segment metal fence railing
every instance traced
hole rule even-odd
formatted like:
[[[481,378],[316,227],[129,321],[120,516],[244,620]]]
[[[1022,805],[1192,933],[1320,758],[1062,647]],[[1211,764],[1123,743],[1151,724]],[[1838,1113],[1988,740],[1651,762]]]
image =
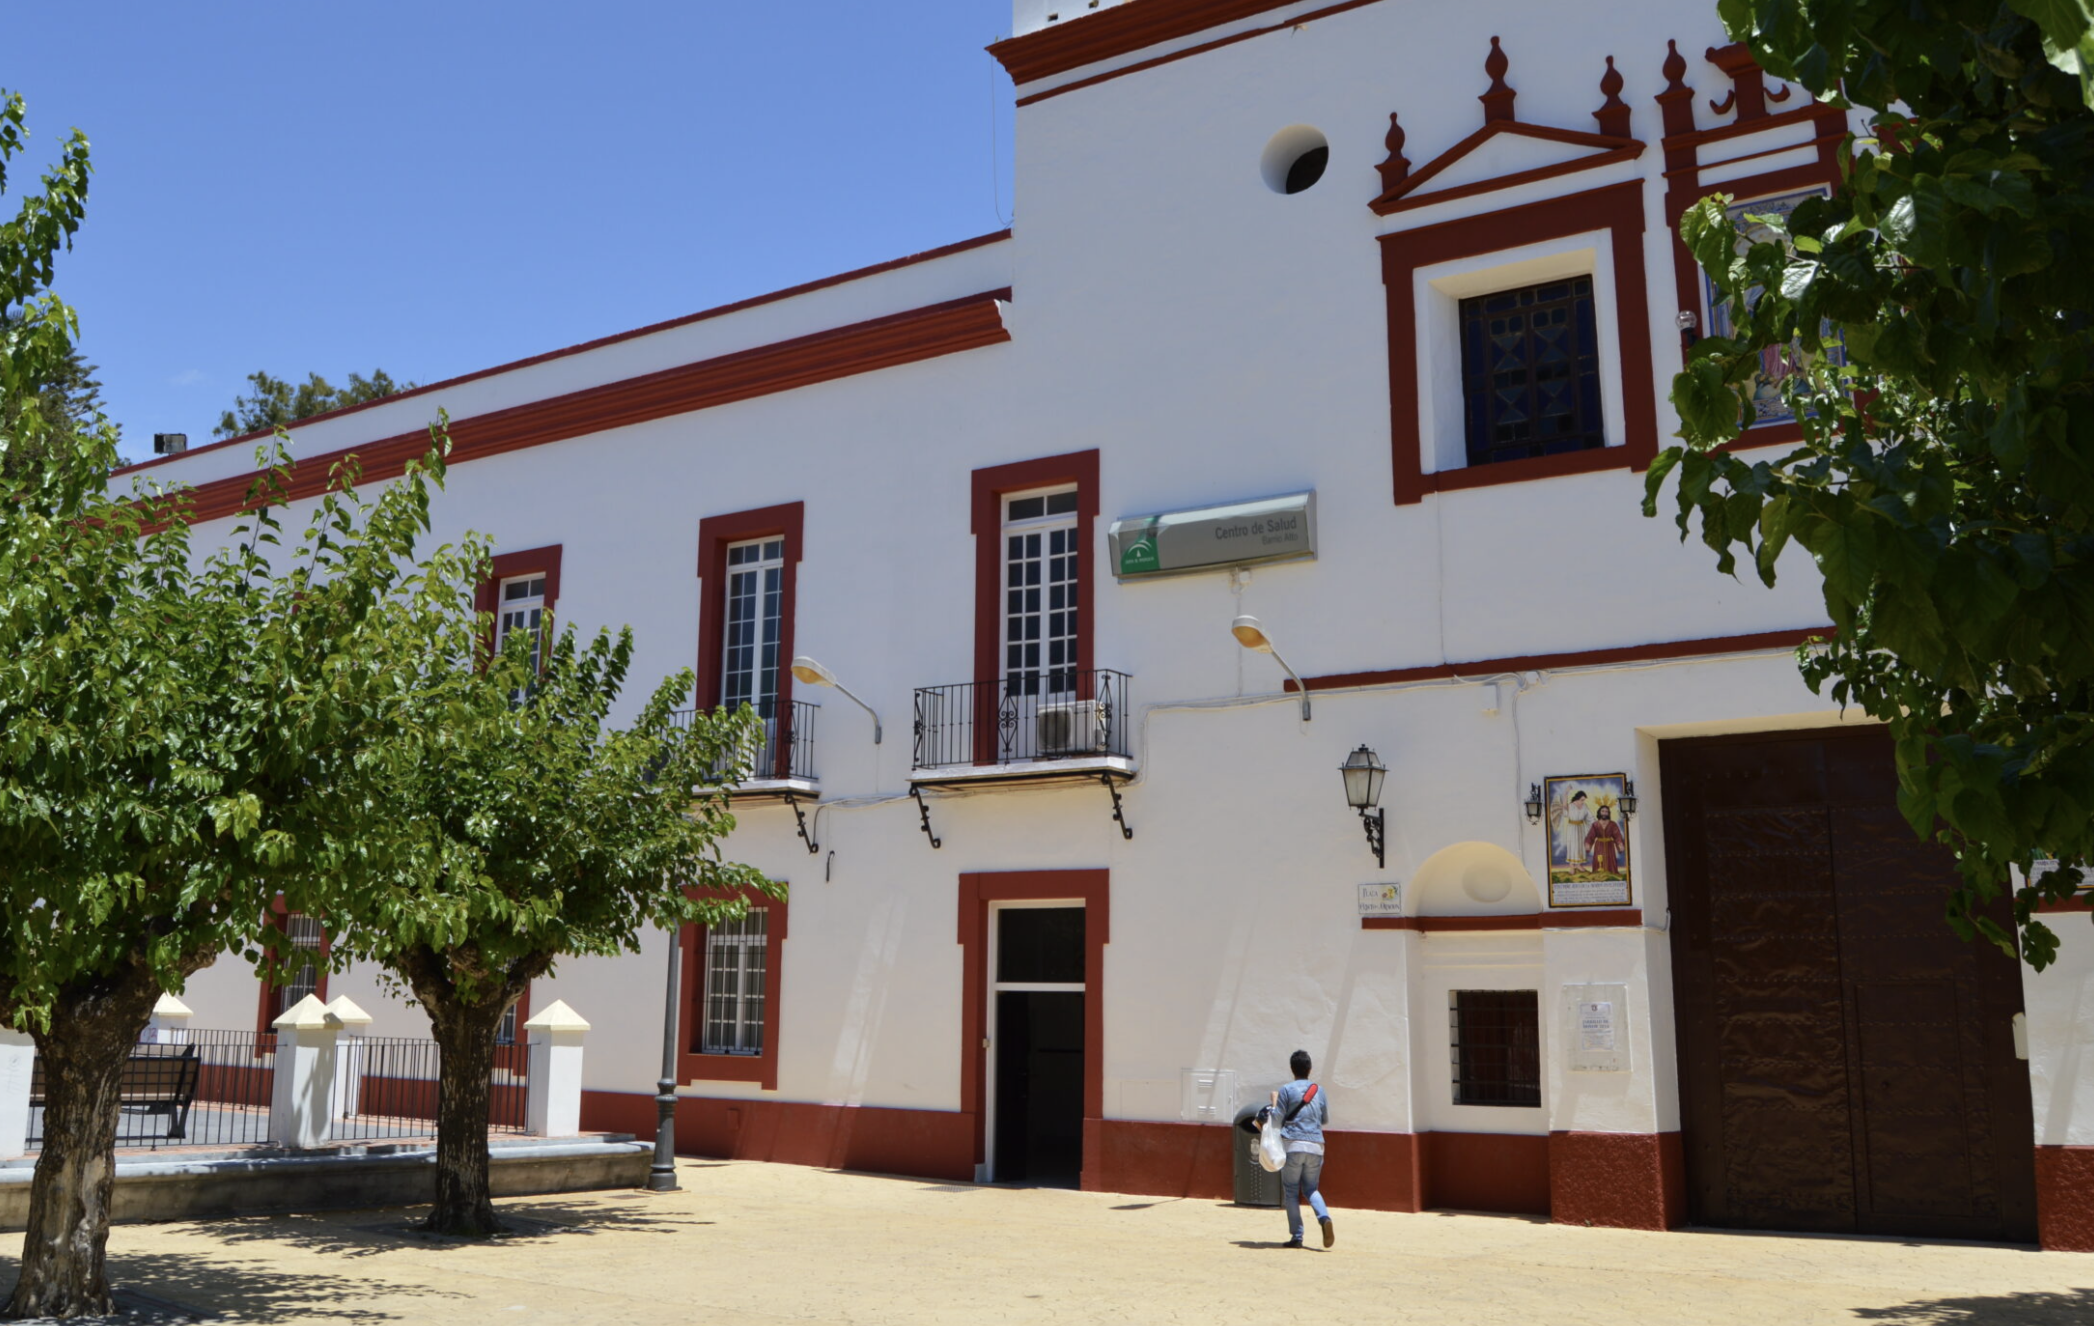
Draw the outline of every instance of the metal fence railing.
[[[116,1144],[119,1148],[142,1148],[257,1145],[269,1141],[269,1109],[274,1070],[274,1036],[270,1033],[198,1030],[175,1033],[181,1040],[135,1045],[123,1072]],[[44,1062],[38,1058],[31,1074],[28,1149],[41,1149],[45,1125],[46,1083]]]
[[[331,1140],[363,1141],[433,1136],[439,1111],[440,1052],[433,1040],[370,1037],[345,1040],[337,1059],[334,1116],[330,1129]],[[524,1132],[528,1085],[528,1046],[497,1045],[490,1084],[490,1132],[510,1133]]]
[[[186,1029],[165,1033],[175,1039],[136,1045],[125,1070],[116,1146],[121,1148],[242,1147],[269,1145],[277,1054],[275,1032]],[[330,1141],[364,1141],[434,1137],[438,1115],[440,1052],[433,1039],[349,1037],[339,1043],[331,1103]],[[490,1133],[513,1134],[525,1132],[530,1058],[527,1044],[497,1044],[490,1080]],[[38,1058],[32,1072],[28,1150],[40,1151],[44,1138],[45,1094],[44,1062]]]
[[[1056,669],[1022,673],[996,680],[923,688],[915,690],[913,767],[918,769],[1106,756],[1129,757],[1131,746],[1130,676],[1117,671]]]
[[[814,752],[815,717],[819,706],[810,702],[793,701],[783,711],[761,720],[763,728],[762,745],[752,761],[750,779],[777,780],[792,779],[812,782],[816,779]],[[671,715],[679,727],[689,727],[696,710],[683,710]]]

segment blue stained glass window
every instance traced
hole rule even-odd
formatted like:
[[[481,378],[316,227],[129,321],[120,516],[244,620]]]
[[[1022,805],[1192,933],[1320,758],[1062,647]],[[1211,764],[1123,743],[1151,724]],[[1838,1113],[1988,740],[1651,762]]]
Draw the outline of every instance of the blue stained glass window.
[[[1597,335],[1591,277],[1576,277],[1460,301],[1467,462],[1472,466],[1604,446],[1597,359]]]

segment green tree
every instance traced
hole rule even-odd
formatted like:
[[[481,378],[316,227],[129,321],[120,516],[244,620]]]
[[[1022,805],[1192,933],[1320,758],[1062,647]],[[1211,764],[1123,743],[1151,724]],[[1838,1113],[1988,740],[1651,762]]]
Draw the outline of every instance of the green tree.
[[[102,404],[96,366],[87,363],[77,347],[69,346],[46,378],[31,390],[0,400],[0,437],[14,437],[27,433],[19,416],[32,407],[40,412],[41,425],[63,436],[100,427]],[[44,448],[40,442],[32,446],[25,438],[22,445],[10,447],[0,458],[0,473],[20,478],[41,464]]]
[[[401,865],[384,887],[348,889],[327,905],[339,948],[388,967],[428,1013],[440,1049],[439,1130],[434,1200],[428,1228],[475,1237],[499,1232],[488,1185],[489,1084],[499,1023],[523,991],[563,956],[636,952],[642,929],[741,915],[746,891],[784,894],[755,869],[722,861],[719,843],[732,828],[726,789],[747,773],[761,730],[752,712],[678,720],[673,711],[694,686],[688,670],[662,681],[629,727],[614,731],[608,720],[629,675],[633,644],[631,629],[580,645],[571,627],[545,648],[542,672],[531,673],[532,640],[513,632],[498,657],[487,654],[490,621],[473,610],[469,582],[463,582],[428,657],[411,660],[422,683],[406,698],[398,752],[369,766],[376,775],[364,795],[401,834],[384,855]]]
[[[1791,542],[1814,560],[1834,634],[1800,653],[1806,680],[1889,725],[1895,740],[1903,811],[1917,832],[1957,851],[1962,885],[1947,901],[1950,923],[2045,967],[2058,939],[2034,914],[2040,902],[2070,898],[2094,849],[2094,286],[2090,153],[2094,153],[2094,5],[2073,0],[1719,0],[1724,24],[1771,73],[1870,114],[1875,134],[1842,148],[1844,184],[1827,200],[1801,203],[1770,240],[1745,246],[1715,199],[1685,217],[1682,237],[1730,305],[1737,333],[1700,341],[1672,389],[1686,445],[1666,451],[1649,474],[1646,515],[1672,476],[1683,539],[1694,524],[1726,573],[1743,557],[1770,586]],[[1800,369],[1784,385],[1804,440],[1779,460],[1721,450],[1751,417],[1744,387],[1765,350],[1789,354]],[[1995,920],[2002,890],[2013,891],[2013,923]],[[2061,868],[2014,888],[2045,857]]]
[[[346,387],[336,387],[315,372],[296,387],[261,370],[247,376],[253,393],[236,397],[234,408],[223,413],[214,435],[223,438],[263,433],[324,413],[414,390],[414,382],[395,382],[383,369],[375,369],[369,379],[352,371]]]

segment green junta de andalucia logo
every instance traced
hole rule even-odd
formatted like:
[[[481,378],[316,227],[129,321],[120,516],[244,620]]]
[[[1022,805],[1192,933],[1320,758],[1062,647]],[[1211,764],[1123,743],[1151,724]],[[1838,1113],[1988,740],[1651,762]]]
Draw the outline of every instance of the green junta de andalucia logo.
[[[1156,539],[1160,517],[1152,516],[1139,536],[1122,549],[1118,571],[1123,576],[1160,571],[1160,559]]]

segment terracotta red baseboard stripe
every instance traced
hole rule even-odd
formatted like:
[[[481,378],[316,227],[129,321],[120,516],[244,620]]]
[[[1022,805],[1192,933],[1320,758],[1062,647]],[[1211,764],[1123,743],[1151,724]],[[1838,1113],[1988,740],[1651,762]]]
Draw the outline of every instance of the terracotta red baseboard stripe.
[[[1685,1222],[1686,1195],[1683,1145],[1681,1133],[1623,1134],[1561,1131],[1550,1134],[1548,1152],[1550,1214],[1557,1223],[1650,1230],[1672,1229]]]
[[[2045,1145],[2035,1147],[2039,1243],[2044,1250],[2094,1252],[2094,1146]]]

